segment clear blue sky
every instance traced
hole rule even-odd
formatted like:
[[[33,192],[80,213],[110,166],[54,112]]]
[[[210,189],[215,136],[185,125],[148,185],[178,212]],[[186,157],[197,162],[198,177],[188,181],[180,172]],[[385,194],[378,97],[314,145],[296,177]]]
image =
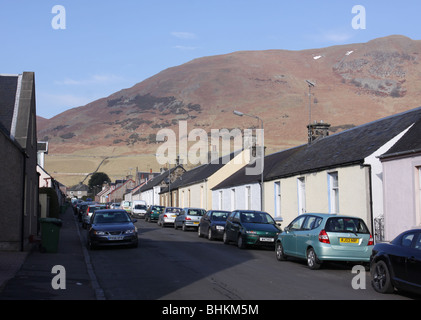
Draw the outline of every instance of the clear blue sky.
[[[36,76],[37,114],[49,118],[71,108],[83,105],[133,85],[167,68],[179,65],[199,57],[228,53],[241,50],[257,50],[276,49],[299,50],[362,42],[393,34],[401,34],[416,40],[421,40],[421,0],[392,1],[388,0],[304,0],[296,1],[274,0],[63,0],[0,0],[0,74],[17,74],[26,71],[34,71]],[[354,5],[362,5],[366,12],[366,29],[353,29],[352,20],[357,14],[351,13]],[[66,30],[52,28],[52,20],[58,15],[51,10],[56,4],[65,7]]]

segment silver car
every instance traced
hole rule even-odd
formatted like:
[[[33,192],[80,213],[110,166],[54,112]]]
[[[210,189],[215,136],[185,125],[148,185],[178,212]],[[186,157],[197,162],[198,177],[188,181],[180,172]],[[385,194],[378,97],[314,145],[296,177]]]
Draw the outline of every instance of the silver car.
[[[177,229],[181,227],[183,231],[187,231],[188,228],[195,228],[197,231],[201,217],[206,213],[206,209],[196,208],[184,208],[176,218],[174,224],[174,228]]]
[[[174,225],[175,220],[182,210],[182,208],[176,207],[166,207],[164,212],[159,216],[157,224],[162,227],[165,227],[165,225]]]

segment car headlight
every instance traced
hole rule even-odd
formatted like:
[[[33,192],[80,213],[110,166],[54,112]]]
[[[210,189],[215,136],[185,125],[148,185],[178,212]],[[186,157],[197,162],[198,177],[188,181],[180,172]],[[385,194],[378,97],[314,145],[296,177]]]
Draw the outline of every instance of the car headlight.
[[[224,226],[218,226],[220,225],[216,226],[216,230],[224,230]]]
[[[105,232],[103,231],[98,231],[96,230],[92,232],[94,233],[94,234],[98,236],[104,236],[105,234]]]
[[[248,234],[257,234],[257,232],[253,230],[250,230],[245,232]]]
[[[127,230],[123,233],[126,234],[133,234],[137,231],[134,229],[130,229],[128,230]]]

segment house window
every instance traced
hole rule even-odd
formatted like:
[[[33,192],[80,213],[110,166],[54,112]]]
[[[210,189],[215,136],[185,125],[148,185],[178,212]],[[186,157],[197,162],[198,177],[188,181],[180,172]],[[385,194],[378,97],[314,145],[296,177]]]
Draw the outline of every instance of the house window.
[[[231,189],[231,211],[234,211],[236,206],[235,191],[235,189]]]
[[[329,209],[329,213],[339,213],[339,193],[338,176],[338,172],[330,172],[332,173],[328,173],[328,193]]]
[[[246,208],[247,210],[251,210],[251,186],[246,186]]]
[[[306,202],[305,183],[305,178],[303,177],[297,179],[297,188],[298,208],[298,215],[306,213]]]
[[[281,217],[281,200],[280,185],[280,181],[274,183],[274,203],[275,217]]]

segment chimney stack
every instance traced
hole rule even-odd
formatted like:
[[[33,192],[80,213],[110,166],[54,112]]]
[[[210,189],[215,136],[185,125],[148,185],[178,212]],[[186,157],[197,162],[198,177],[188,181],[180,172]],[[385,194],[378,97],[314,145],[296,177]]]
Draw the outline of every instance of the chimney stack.
[[[308,143],[310,144],[315,141],[322,138],[329,136],[329,129],[331,125],[327,123],[324,123],[322,119],[320,122],[316,122],[316,121],[312,124],[307,125],[308,131]]]

